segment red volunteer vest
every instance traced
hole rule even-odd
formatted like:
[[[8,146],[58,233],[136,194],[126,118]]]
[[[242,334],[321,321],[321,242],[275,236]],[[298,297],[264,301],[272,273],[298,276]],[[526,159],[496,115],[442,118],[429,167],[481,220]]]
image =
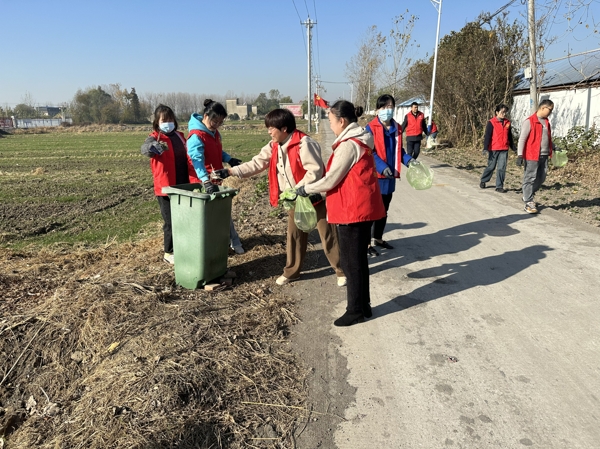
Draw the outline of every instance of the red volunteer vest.
[[[300,157],[300,144],[301,140],[306,134],[296,129],[293,132],[287,147],[287,156],[295,182],[297,183],[304,178],[306,171],[303,166]],[[269,168],[269,194],[270,204],[274,207],[278,205],[279,196],[282,191],[281,187],[279,185],[277,173],[277,167],[279,147],[279,143],[271,143],[272,153]]]
[[[495,151],[508,151],[509,147],[509,138],[510,128],[511,124],[509,120],[505,119],[501,123],[497,118],[493,118],[489,121],[493,127],[492,138],[490,144],[490,150]]]
[[[162,193],[162,188],[168,186],[176,185],[176,172],[174,151],[170,139],[163,134],[155,131],[149,135],[159,142],[166,142],[168,146],[169,150],[164,152],[159,156],[154,156],[150,158],[150,163],[154,184],[154,192],[156,196],[168,196]],[[186,151],[186,155],[188,168],[189,183],[200,183],[192,163]],[[177,130],[176,133],[181,139],[185,148],[185,142],[184,135]]]
[[[385,147],[384,134],[384,127],[376,116],[369,124],[369,126],[373,133],[376,153],[383,161],[387,163],[387,152]],[[396,123],[396,130],[395,135],[396,143],[394,167],[394,177],[399,179],[402,165],[402,130],[400,125]],[[386,177],[378,173],[377,174],[378,178],[382,179],[386,179]]]
[[[407,127],[405,131],[407,136],[417,136],[422,134],[423,130],[422,122],[424,121],[424,114],[419,111],[416,117],[410,112],[406,115],[407,121]]]
[[[343,142],[350,140],[365,150],[358,162],[352,166],[347,174],[339,184],[327,193],[326,203],[327,207],[327,221],[332,224],[346,224],[378,220],[386,215],[377,178],[371,148],[353,137],[336,143],[332,148],[333,152],[328,161],[326,169],[328,171],[335,156],[335,149]]]
[[[436,125],[434,121],[432,121],[431,124],[432,128],[431,129],[431,133],[434,133],[438,131],[437,125]]]
[[[528,160],[539,160],[541,146],[543,127],[538,118],[536,112],[527,119],[530,121],[530,132],[523,151],[523,159]],[[548,128],[547,128],[549,143],[549,159],[552,155],[552,145],[550,121],[547,119]]]
[[[195,135],[204,143],[204,161],[206,169],[209,174],[214,170],[223,169],[222,156],[223,152],[220,133],[216,129],[214,136],[207,132],[195,129],[189,132],[188,139],[193,135]]]

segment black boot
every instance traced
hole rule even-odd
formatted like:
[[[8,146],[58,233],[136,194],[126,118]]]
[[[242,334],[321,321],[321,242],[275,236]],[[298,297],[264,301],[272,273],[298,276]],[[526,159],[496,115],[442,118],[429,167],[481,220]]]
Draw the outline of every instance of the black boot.
[[[346,311],[341,317],[334,321],[334,325],[340,327],[344,327],[353,325],[359,323],[364,322],[364,317],[363,313],[353,313]]]
[[[367,304],[367,305],[363,307],[363,314],[365,318],[371,318],[372,316],[372,309],[370,304]]]

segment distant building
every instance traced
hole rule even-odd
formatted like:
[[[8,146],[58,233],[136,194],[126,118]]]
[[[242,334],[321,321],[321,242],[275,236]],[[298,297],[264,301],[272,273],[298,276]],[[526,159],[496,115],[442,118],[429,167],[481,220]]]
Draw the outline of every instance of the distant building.
[[[402,124],[405,117],[407,113],[411,111],[411,103],[416,102],[419,106],[419,111],[423,112],[426,117],[429,116],[429,101],[422,96],[418,96],[396,103],[396,106],[394,116],[394,120],[399,123]]]
[[[40,114],[41,116],[48,117],[53,117],[60,113],[61,111],[60,107],[41,106],[40,107],[36,107],[36,109]]]
[[[285,103],[281,103],[280,106],[282,109],[286,109],[290,110],[295,117],[301,117],[303,116],[302,109],[302,105],[300,104]]]
[[[257,115],[257,107],[243,103],[242,105],[238,104],[239,100],[237,99],[226,99],[226,107],[228,115],[236,114],[242,119],[248,118],[252,114]]]

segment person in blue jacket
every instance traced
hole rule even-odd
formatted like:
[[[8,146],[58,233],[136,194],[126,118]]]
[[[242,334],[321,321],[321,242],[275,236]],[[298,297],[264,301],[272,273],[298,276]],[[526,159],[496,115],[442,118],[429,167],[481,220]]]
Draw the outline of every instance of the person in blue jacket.
[[[187,150],[197,175],[203,184],[207,193],[211,194],[218,191],[218,186],[211,182],[210,175],[213,171],[224,169],[223,162],[227,163],[232,167],[240,165],[242,161],[231,156],[222,150],[221,136],[218,130],[228,115],[223,105],[210,99],[205,99],[203,114],[194,113],[191,117],[188,126]],[[232,220],[230,220],[230,245],[236,254],[244,254],[244,250]]]
[[[377,116],[365,127],[374,137],[375,151],[373,152],[380,190],[386,213],[384,217],[374,222],[372,230],[372,245],[368,248],[369,255],[374,256],[380,255],[372,246],[376,246],[388,249],[394,249],[391,245],[382,239],[387,220],[387,213],[396,185],[396,178],[400,178],[401,164],[408,165],[413,159],[402,147],[402,128],[393,118],[395,107],[395,100],[392,95],[384,94],[379,97],[376,104]]]

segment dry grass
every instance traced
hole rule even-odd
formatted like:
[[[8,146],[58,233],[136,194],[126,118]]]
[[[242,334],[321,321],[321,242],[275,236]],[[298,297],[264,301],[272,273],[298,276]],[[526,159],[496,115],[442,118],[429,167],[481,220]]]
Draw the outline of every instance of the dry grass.
[[[283,238],[286,223],[266,208],[266,198],[252,196],[257,181],[240,184],[243,190],[234,203],[234,213],[249,210],[245,218],[239,217],[238,228],[248,253],[230,258],[230,267],[239,275],[232,289],[216,293],[184,290],[175,285],[172,268],[161,261],[162,238],[154,238],[137,243],[110,244],[91,249],[56,246],[48,250],[16,252],[4,249],[0,255],[0,285],[4,294],[0,302],[0,356],[2,360],[0,378],[0,443],[9,448],[142,448],[293,447],[293,431],[298,421],[306,420],[304,372],[287,346],[288,331],[297,319],[291,302],[271,280],[280,273],[284,259]]]

